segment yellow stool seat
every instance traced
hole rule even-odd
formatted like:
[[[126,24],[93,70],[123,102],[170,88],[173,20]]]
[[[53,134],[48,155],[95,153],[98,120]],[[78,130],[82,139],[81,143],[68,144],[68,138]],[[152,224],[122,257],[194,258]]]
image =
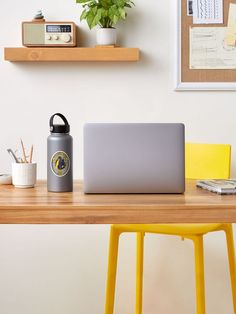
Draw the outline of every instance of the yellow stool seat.
[[[151,233],[173,235],[192,240],[194,245],[195,257],[196,300],[196,314],[205,314],[205,294],[204,271],[204,261],[203,236],[209,232],[220,231],[224,231],[226,236],[231,282],[233,302],[234,314],[236,314],[236,265],[233,234],[233,229],[231,224],[222,224],[216,223],[214,224],[132,224],[120,224],[111,226],[108,267],[106,295],[105,314],[114,314],[114,309],[115,289],[119,239],[120,235],[125,232],[135,232],[137,236],[136,278],[136,293],[135,314],[142,314],[142,298],[143,276],[143,263],[144,237],[145,233]],[[231,149],[230,145],[212,144],[196,144],[188,143],[185,147],[185,168],[186,178],[193,179],[227,179],[230,175],[230,169]]]

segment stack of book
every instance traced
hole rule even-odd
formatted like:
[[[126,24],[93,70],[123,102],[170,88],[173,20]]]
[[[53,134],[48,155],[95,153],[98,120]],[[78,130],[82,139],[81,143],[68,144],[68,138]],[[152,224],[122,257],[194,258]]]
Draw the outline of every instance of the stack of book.
[[[197,181],[196,186],[210,191],[215,193],[222,194],[236,194],[236,179],[232,179],[224,180],[220,179],[222,180],[201,180]]]

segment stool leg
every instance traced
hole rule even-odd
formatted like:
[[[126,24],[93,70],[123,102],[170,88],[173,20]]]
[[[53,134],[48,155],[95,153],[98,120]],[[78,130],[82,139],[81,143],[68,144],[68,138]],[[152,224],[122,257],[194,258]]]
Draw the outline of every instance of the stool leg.
[[[203,236],[197,236],[193,237],[195,252],[195,266],[196,286],[196,292],[197,310],[196,314],[205,314],[205,293],[204,272],[204,259],[203,240]]]
[[[230,274],[231,280],[232,294],[234,310],[234,313],[236,314],[236,266],[235,251],[234,246],[233,229],[231,224],[228,224],[225,229],[226,236],[227,242],[228,255]]]
[[[116,279],[117,265],[118,253],[118,249],[120,232],[112,226],[111,225],[110,236],[109,252],[108,263],[107,284],[106,289],[106,297],[105,310],[105,314],[113,314],[114,308],[115,291]]]
[[[144,233],[140,232],[138,232],[137,235],[137,244],[136,263],[136,298],[135,313],[138,314],[142,314],[142,301],[143,281],[143,266],[144,246]]]

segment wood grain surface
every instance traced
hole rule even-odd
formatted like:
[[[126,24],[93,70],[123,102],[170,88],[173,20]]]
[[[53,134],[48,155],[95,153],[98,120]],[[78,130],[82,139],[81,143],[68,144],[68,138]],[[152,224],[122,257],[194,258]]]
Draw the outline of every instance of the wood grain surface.
[[[0,223],[3,224],[104,224],[117,223],[173,223],[216,222],[236,222],[236,196],[231,195],[225,196],[221,196],[195,187],[195,181],[187,181],[185,194],[177,195],[179,194],[142,194],[124,195],[126,194],[110,195],[106,194],[100,195],[84,195],[81,182],[74,182],[74,193],[57,193],[47,192],[46,181],[39,181],[34,189],[18,189],[11,186],[0,186]]]
[[[182,5],[181,16],[182,14],[181,23],[181,49],[182,53],[181,58],[182,67],[181,72],[181,81],[184,82],[236,82],[236,70],[216,70],[218,69],[210,70],[205,70],[189,69],[189,28],[193,26],[196,27],[220,27],[227,26],[229,6],[230,3],[235,3],[236,5],[236,0],[223,0],[224,10],[224,24],[192,24],[193,17],[187,16],[187,0],[177,0],[181,1]]]
[[[51,61],[49,62],[57,61],[55,62],[63,61],[67,62],[76,61],[104,61],[102,62],[111,61],[139,61],[139,48],[130,48],[118,47],[112,48],[108,47],[104,48],[98,47],[82,47],[78,48],[76,47],[62,48],[64,47],[55,48],[51,47],[47,48],[46,47],[40,48],[28,48],[17,47],[13,48],[4,48],[4,59],[8,61],[17,62],[40,62]]]

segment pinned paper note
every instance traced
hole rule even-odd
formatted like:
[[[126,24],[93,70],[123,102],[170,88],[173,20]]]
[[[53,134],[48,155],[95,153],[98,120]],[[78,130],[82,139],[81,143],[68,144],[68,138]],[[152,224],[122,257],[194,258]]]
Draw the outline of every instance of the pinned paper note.
[[[230,3],[229,11],[228,26],[225,38],[225,41],[228,46],[236,46],[236,4]]]
[[[236,69],[236,47],[230,47],[226,45],[224,39],[227,28],[225,27],[191,27],[190,30],[190,69]]]
[[[228,27],[232,27],[236,26],[236,4],[230,3],[229,10],[228,25]]]
[[[193,3],[193,23],[196,24],[222,24],[223,22],[223,0],[194,0]]]

